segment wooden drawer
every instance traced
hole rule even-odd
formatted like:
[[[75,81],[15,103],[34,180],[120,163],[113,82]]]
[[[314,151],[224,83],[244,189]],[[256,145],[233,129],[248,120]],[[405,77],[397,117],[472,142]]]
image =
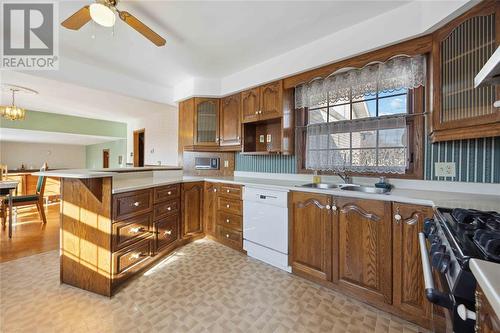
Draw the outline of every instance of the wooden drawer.
[[[221,211],[229,213],[238,215],[242,215],[242,201],[240,200],[235,200],[222,197],[219,196],[217,199],[217,209]]]
[[[233,214],[220,211],[220,212],[217,213],[217,224],[223,226],[227,228],[231,228],[240,231],[242,231],[242,217],[238,215]]]
[[[113,253],[113,271],[114,275],[118,275],[126,273],[130,274],[136,271],[142,267],[141,263],[145,263],[150,257],[152,250],[152,238],[146,238],[123,249],[117,252]]]
[[[113,223],[112,228],[112,239],[113,251],[116,251],[141,239],[148,236],[150,234],[152,218],[152,214],[144,214],[139,216],[128,219],[117,223]]]
[[[217,232],[217,237],[221,242],[230,246],[236,249],[242,249],[242,232],[229,228],[225,228],[224,226],[219,225],[218,224],[216,228]]]
[[[160,218],[164,217],[168,215],[176,215],[179,213],[180,207],[180,199],[170,201],[166,202],[157,204],[154,205],[153,212],[153,219],[156,220]]]
[[[174,184],[170,185],[164,186],[154,188],[154,203],[162,202],[176,198],[180,197],[180,184]]]
[[[229,184],[219,183],[218,186],[218,190],[219,196],[220,196],[233,199],[241,200],[242,198],[242,186],[240,185]]]
[[[146,190],[134,191],[117,194],[113,196],[113,220],[122,220],[145,213],[151,211],[153,202],[153,190]]]
[[[163,248],[171,244],[179,238],[179,216],[175,215],[171,216],[168,216],[156,221],[153,223],[154,235],[154,247],[155,253],[159,252]]]

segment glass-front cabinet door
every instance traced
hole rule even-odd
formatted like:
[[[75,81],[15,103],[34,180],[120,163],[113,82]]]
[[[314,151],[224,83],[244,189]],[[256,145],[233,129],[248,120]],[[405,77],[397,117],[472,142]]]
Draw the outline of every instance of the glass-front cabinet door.
[[[197,145],[217,146],[219,143],[219,100],[211,98],[195,98],[195,123],[194,144]]]

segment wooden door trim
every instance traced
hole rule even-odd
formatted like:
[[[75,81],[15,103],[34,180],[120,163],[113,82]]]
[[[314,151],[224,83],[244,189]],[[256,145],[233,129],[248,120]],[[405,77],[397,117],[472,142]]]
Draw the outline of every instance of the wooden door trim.
[[[133,151],[134,156],[133,163],[134,167],[140,166],[139,165],[139,134],[143,133],[143,155],[145,155],[145,128],[141,128],[143,129],[134,130],[133,133],[133,144],[134,142]],[[145,156],[143,156],[143,161],[145,158]]]

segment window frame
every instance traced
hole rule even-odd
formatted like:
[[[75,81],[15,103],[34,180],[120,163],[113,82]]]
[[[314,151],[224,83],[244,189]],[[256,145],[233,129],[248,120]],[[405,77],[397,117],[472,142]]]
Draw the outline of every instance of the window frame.
[[[347,172],[352,176],[379,177],[383,176],[391,178],[423,179],[424,137],[424,118],[421,114],[425,113],[425,86],[408,90],[407,98],[408,110],[407,124],[408,126],[408,155],[410,159],[405,174],[380,173]],[[305,169],[307,127],[309,115],[308,107],[300,109],[296,109],[296,120],[297,118],[296,128],[297,172],[301,174],[311,174],[315,171]],[[337,172],[329,171],[318,171],[319,174],[328,175],[335,175]],[[350,104],[350,111],[352,119],[352,98],[348,102],[339,104]],[[329,109],[331,106],[327,105],[327,117],[329,117]],[[377,98],[377,115],[379,110]],[[313,109],[322,109],[320,107]],[[378,92],[375,98],[378,97]],[[418,114],[414,116],[410,115]]]

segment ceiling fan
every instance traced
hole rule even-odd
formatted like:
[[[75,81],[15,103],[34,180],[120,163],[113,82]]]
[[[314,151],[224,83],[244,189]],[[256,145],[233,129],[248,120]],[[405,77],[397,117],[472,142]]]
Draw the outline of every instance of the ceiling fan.
[[[157,46],[164,46],[166,42],[164,38],[163,38],[127,11],[121,11],[116,8],[117,0],[96,0],[96,2],[83,7],[60,24],[64,27],[73,30],[78,30],[92,19],[93,21],[102,26],[107,27],[112,27],[115,23],[117,13],[119,18],[152,42]]]

